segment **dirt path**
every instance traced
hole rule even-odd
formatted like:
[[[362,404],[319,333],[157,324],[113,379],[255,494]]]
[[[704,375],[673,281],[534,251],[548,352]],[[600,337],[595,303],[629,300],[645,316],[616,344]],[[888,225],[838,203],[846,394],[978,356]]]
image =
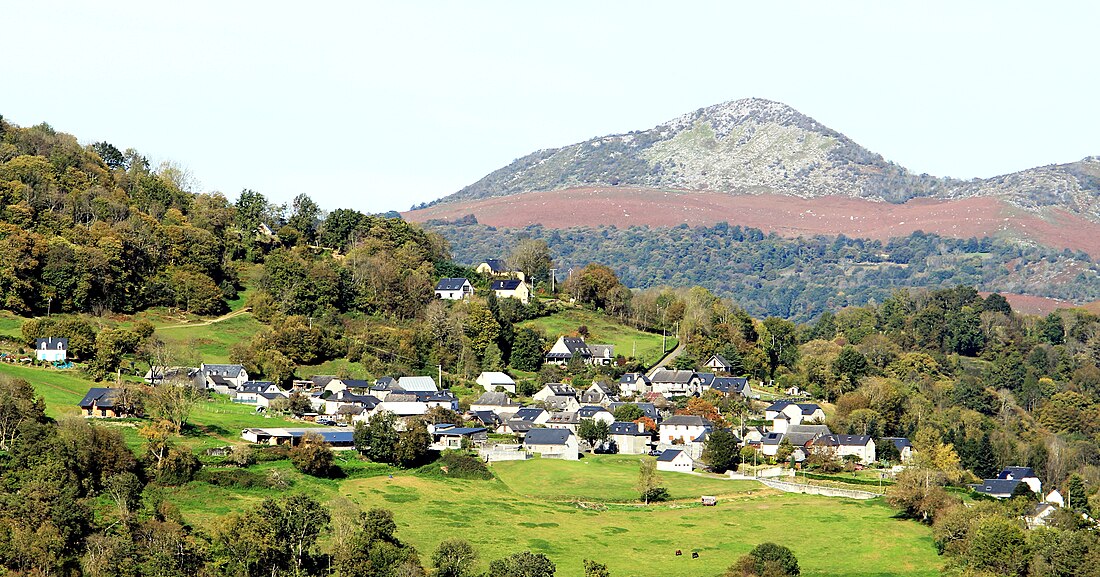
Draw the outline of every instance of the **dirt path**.
[[[685,347],[682,341],[679,341],[676,347],[657,362],[651,369],[647,375],[648,377],[652,377],[656,370],[669,364],[684,351]]]
[[[158,327],[158,330],[204,326],[224,321],[247,313],[251,311],[251,307],[244,307],[236,311],[231,312],[216,318],[198,322],[177,324]]]

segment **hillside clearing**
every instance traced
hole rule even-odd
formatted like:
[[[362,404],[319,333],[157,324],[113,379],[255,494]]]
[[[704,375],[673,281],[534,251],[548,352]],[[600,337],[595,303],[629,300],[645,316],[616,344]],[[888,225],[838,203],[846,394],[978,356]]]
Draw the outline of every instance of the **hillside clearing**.
[[[645,364],[654,363],[663,356],[661,335],[644,332],[619,323],[601,314],[583,309],[569,309],[548,316],[524,322],[520,326],[542,331],[549,339],[553,340],[562,335],[576,334],[579,327],[586,326],[590,335],[584,339],[591,344],[615,344],[615,354],[627,357],[634,356]],[[665,350],[672,350],[678,343],[673,336],[668,336]]]

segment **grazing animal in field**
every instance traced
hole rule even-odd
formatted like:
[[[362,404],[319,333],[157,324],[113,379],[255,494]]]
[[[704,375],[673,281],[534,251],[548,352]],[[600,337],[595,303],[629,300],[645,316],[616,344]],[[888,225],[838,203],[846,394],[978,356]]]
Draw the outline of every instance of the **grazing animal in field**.
[[[692,558],[695,559],[699,558],[699,553],[697,552],[693,552],[692,554]]]
[[[682,551],[678,549],[675,553],[676,556],[680,556],[682,555]]]

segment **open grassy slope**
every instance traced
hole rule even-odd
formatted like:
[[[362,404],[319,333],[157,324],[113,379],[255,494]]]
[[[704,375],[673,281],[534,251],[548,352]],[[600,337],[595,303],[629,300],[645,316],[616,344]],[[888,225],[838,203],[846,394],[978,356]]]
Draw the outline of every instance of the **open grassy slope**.
[[[524,322],[520,326],[535,328],[542,331],[552,340],[563,335],[576,334],[578,328],[583,325],[588,328],[590,336],[585,339],[592,344],[615,344],[615,352],[629,358],[636,349],[635,357],[648,364],[656,363],[662,356],[662,335],[643,332],[618,323],[602,314],[582,309],[568,309],[548,316]],[[676,347],[676,339],[670,336],[667,340],[667,351]]]
[[[427,477],[381,468],[354,471],[351,478],[340,481],[312,479],[294,472],[286,462],[259,465],[256,469],[274,469],[293,483],[290,491],[310,491],[335,506],[384,507],[394,510],[401,539],[414,544],[427,559],[442,540],[458,536],[473,543],[481,554],[481,570],[490,560],[525,549],[546,554],[557,564],[559,577],[582,576],[582,559],[605,561],[614,576],[691,577],[721,574],[730,563],[762,541],[774,541],[793,548],[806,576],[937,576],[941,564],[932,545],[929,528],[893,517],[895,512],[878,500],[867,502],[779,493],[751,482],[736,482],[670,473],[659,474],[679,501],[652,505],[602,503],[632,497],[638,457],[588,456],[576,462],[544,460],[496,464],[492,467],[498,478],[487,482]],[[268,493],[259,490],[235,491],[194,483],[171,493],[188,521],[208,528],[224,514],[256,503]],[[695,502],[701,494],[718,494],[719,506],[702,508]],[[690,552],[699,551],[700,559],[691,559]],[[675,557],[677,548],[688,554]]]
[[[254,406],[234,403],[223,396],[216,396],[210,400],[196,403],[189,422],[194,425],[178,441],[197,450],[212,446],[220,446],[231,443],[241,443],[240,434],[241,429],[252,427],[291,427],[314,426],[308,423],[275,417],[269,418],[255,413]],[[23,366],[0,362],[0,374],[27,380],[46,401],[48,415],[55,418],[78,414],[79,410],[76,405],[91,387],[109,386],[109,383],[96,383],[81,377],[77,371],[61,371],[49,368]],[[105,426],[119,426],[130,443],[135,446],[139,444],[134,422],[101,420]]]

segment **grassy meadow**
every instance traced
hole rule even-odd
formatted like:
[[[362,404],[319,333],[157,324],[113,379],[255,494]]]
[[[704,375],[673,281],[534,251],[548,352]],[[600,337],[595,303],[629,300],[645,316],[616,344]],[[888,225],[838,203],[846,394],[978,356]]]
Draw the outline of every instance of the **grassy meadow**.
[[[296,473],[286,462],[258,464],[253,470],[276,470],[292,483],[290,491],[305,491],[319,496],[341,515],[359,508],[384,507],[395,512],[399,538],[416,546],[424,559],[446,538],[460,537],[473,543],[481,555],[480,568],[486,570],[488,561],[525,549],[543,553],[556,563],[559,577],[580,577],[584,558],[606,562],[614,576],[691,577],[721,574],[728,565],[762,541],[773,541],[790,547],[799,559],[804,576],[935,576],[941,565],[932,545],[930,529],[917,523],[894,518],[894,511],[878,500],[862,501],[780,493],[753,482],[739,482],[672,473],[659,473],[676,501],[645,506],[632,502],[638,457],[587,456],[576,462],[545,460],[499,463],[491,466],[497,478],[487,481],[446,479],[372,465],[349,469],[349,478],[337,481],[309,478]],[[257,503],[268,494],[262,490],[232,490],[196,483],[170,492],[188,521],[208,528],[224,514]],[[718,506],[702,508],[696,500],[705,493],[719,496]],[[673,555],[678,548],[686,555]]]
[[[551,340],[563,335],[575,334],[579,326],[587,326],[590,336],[586,338],[587,342],[597,344],[615,344],[615,352],[629,358],[634,350],[635,357],[647,364],[654,364],[663,356],[661,335],[644,332],[619,324],[608,318],[595,312],[582,309],[568,309],[548,316],[524,322],[521,326],[537,329],[545,333]],[[676,347],[676,339],[670,336],[667,340],[667,351]]]

